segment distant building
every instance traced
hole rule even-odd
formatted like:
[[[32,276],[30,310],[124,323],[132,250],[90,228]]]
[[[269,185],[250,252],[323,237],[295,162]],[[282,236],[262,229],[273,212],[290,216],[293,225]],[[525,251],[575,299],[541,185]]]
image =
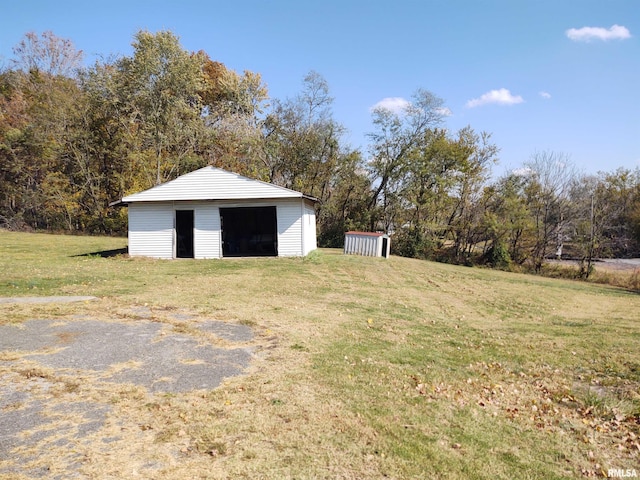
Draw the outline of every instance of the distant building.
[[[315,199],[295,191],[212,167],[204,167],[161,185],[123,198],[119,203],[128,206],[128,229],[129,255],[168,259],[179,258],[215,258],[249,256],[305,256],[317,247],[316,236]]]

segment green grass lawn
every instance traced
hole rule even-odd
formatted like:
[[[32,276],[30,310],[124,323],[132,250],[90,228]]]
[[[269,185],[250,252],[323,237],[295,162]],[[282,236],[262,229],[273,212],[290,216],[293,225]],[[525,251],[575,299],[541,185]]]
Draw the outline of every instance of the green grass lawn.
[[[123,478],[131,473],[133,458],[152,457],[172,448],[184,453],[154,472],[153,478],[341,478],[544,479],[606,476],[609,468],[640,470],[640,295],[625,290],[589,284],[399,258],[382,259],[342,255],[338,250],[320,250],[304,259],[279,258],[166,261],[97,254],[126,247],[126,239],[11,233],[0,231],[0,296],[93,295],[100,298],[97,302],[63,305],[0,305],[0,322],[17,322],[36,317],[71,319],[89,316],[137,321],[126,308],[146,304],[156,321],[167,321],[166,311],[184,310],[203,317],[251,325],[256,333],[256,360],[245,376],[231,379],[215,391],[157,397],[121,391],[114,415],[142,419],[153,434],[147,443],[138,441],[127,448],[100,444],[82,472],[90,478]]]

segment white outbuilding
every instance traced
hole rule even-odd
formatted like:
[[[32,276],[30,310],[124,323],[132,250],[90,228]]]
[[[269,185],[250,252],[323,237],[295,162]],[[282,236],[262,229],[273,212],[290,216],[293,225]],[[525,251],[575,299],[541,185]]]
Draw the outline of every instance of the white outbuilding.
[[[388,235],[380,232],[366,232],[350,231],[345,234],[345,240],[344,253],[347,254],[369,256],[388,258],[390,253],[390,239]]]
[[[214,167],[205,167],[147,190],[124,197],[120,203],[128,206],[128,250],[130,256],[145,256],[165,259],[182,258],[195,258],[199,259],[231,257],[262,256],[304,256],[317,248],[316,235],[315,199],[296,191],[249,178]]]

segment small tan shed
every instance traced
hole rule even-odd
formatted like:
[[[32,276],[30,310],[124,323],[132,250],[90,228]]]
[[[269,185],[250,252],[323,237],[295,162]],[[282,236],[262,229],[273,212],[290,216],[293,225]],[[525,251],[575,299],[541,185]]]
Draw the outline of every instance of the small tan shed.
[[[345,234],[345,240],[344,253],[348,254],[379,257],[388,258],[390,251],[390,240],[389,236],[383,233],[375,232],[362,232],[350,231]]]

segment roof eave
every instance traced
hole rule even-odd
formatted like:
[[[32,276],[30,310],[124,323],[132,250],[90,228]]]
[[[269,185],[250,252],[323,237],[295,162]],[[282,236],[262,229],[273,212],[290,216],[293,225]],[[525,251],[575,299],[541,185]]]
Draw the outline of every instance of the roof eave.
[[[300,196],[284,197],[264,197],[242,198],[208,198],[172,199],[128,199],[125,196],[123,199],[109,203],[109,207],[125,207],[132,203],[149,203],[172,202],[188,202],[199,201],[203,202],[230,201],[246,201],[283,200],[301,198],[315,203],[319,202],[319,199],[307,195],[301,194]]]

